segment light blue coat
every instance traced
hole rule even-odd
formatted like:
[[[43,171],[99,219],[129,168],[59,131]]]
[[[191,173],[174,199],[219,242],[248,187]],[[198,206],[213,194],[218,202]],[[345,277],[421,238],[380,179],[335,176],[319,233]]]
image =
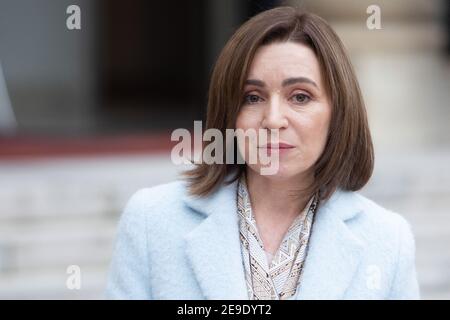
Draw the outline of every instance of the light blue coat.
[[[121,217],[112,261],[109,270],[106,297],[117,299],[248,299],[240,247],[236,201],[237,182],[220,188],[209,197],[200,198],[188,196],[184,180],[139,190],[131,197]],[[419,292],[415,268],[415,246],[413,236],[408,223],[399,215],[383,208],[356,192],[349,192],[338,189],[327,202],[322,204],[316,214],[300,286],[294,299],[419,299]]]

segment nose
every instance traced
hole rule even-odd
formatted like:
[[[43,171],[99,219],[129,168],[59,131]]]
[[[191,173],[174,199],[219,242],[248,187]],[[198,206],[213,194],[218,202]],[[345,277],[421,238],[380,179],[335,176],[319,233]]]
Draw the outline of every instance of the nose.
[[[270,99],[270,103],[266,104],[262,121],[261,122],[261,127],[264,129],[268,129],[270,130],[277,129],[279,130],[288,127],[288,120],[286,116],[286,111],[283,104],[282,105],[281,99],[277,96]]]

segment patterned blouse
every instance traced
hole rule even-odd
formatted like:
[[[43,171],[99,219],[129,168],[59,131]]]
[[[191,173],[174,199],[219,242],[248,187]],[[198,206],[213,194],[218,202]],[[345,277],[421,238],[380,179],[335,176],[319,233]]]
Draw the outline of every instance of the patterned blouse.
[[[272,257],[270,253],[265,251],[263,243],[259,234],[254,216],[252,210],[244,173],[239,179],[238,188],[238,207],[240,239],[247,287],[249,299],[254,300],[281,300],[288,299],[294,296],[298,287],[301,273],[307,252],[307,248],[314,216],[318,203],[318,195],[312,197],[302,212],[297,216],[285,235],[280,246],[277,251]]]

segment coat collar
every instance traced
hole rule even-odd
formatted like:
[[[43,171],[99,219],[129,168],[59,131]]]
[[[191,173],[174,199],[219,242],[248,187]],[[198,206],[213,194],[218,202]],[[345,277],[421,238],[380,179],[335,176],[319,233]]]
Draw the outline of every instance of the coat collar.
[[[224,184],[208,197],[196,197],[185,194],[183,198],[184,203],[205,219],[189,233],[185,236],[187,256],[206,299],[248,299],[240,245],[237,209],[237,180],[228,185]],[[329,200],[319,206],[312,229],[308,252],[300,285],[293,299],[337,299],[342,298],[358,266],[364,245],[362,241],[348,227],[347,222],[363,210],[356,194],[338,189]]]

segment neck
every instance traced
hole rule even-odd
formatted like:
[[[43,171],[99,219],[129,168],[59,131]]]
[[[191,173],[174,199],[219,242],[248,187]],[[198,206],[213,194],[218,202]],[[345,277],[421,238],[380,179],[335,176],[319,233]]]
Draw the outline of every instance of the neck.
[[[247,168],[246,173],[246,180],[252,206],[255,213],[259,218],[268,219],[274,218],[278,219],[283,218],[289,219],[298,215],[305,207],[310,199],[309,196],[298,191],[305,188],[311,182],[311,178],[307,176],[297,176],[287,179],[279,179],[269,176],[263,176]]]

